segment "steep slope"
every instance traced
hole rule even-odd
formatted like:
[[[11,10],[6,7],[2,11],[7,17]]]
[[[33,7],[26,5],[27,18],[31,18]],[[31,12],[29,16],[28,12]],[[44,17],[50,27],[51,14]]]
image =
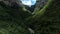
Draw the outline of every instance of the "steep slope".
[[[60,4],[60,0],[53,0],[53,1],[51,1],[51,2],[47,3],[47,5],[45,5],[40,11],[34,12],[31,14],[31,13],[29,13],[28,11],[24,11],[22,7],[20,7],[16,9],[16,8],[13,8],[13,7],[8,6],[4,4],[3,2],[0,2],[0,34],[32,34],[33,32],[30,31],[32,29],[34,31],[34,34],[60,34],[60,5],[59,4]],[[30,28],[30,30],[27,29]],[[32,15],[32,14],[34,14]],[[50,1],[50,0],[49,0]]]

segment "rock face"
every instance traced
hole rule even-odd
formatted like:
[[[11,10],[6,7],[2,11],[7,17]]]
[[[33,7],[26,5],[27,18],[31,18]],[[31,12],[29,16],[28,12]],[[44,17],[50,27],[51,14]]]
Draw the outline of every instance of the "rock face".
[[[2,2],[7,5],[11,7],[15,7],[18,8],[19,7],[17,1],[15,0],[1,0],[0,2]]]
[[[37,0],[35,4],[36,5],[33,5],[30,7],[26,5],[25,6],[26,9],[32,12],[40,10],[42,7],[43,9],[43,6],[49,1],[47,0]]]
[[[24,8],[32,12],[34,11],[40,10],[47,3],[48,0],[37,0],[35,5],[32,5],[31,7],[27,6],[27,5],[23,5],[22,2],[20,0],[3,0],[3,2],[7,5],[13,8],[18,8],[21,7],[21,8]],[[1,0],[2,1],[2,0]],[[36,8],[35,8],[36,7]],[[35,10],[34,10],[35,9]]]

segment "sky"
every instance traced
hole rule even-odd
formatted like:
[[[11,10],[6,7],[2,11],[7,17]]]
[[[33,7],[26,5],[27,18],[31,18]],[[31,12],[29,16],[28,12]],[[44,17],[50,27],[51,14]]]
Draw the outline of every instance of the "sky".
[[[35,5],[36,1],[37,0],[21,0],[22,4],[29,6]]]

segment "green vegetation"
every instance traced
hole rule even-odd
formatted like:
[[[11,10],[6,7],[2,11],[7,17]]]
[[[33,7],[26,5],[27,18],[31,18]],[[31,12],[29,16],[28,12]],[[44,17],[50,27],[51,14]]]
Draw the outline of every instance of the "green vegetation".
[[[24,11],[22,7],[20,7],[16,9],[10,7],[1,2],[0,3],[0,34],[30,34],[30,30],[29,32],[28,28],[32,28],[30,29],[34,30],[35,33],[33,34],[60,34],[60,1],[59,3],[60,0],[49,0],[49,1],[40,11],[34,12],[32,14],[27,11],[28,10]]]

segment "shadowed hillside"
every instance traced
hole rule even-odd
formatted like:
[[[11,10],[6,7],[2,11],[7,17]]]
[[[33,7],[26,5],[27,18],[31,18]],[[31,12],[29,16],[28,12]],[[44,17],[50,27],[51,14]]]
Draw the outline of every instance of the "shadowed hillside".
[[[15,2],[14,5],[11,6],[7,5],[2,1],[0,1],[0,33],[3,34],[60,34],[60,0],[53,0],[51,1],[50,2],[46,4],[47,5],[43,7],[40,11],[36,11],[32,13],[29,13],[29,10],[25,10],[24,8],[25,7],[21,5],[21,7],[18,3],[17,6],[16,6]],[[36,7],[38,8],[37,5]],[[29,28],[30,28],[30,29],[29,30]]]

